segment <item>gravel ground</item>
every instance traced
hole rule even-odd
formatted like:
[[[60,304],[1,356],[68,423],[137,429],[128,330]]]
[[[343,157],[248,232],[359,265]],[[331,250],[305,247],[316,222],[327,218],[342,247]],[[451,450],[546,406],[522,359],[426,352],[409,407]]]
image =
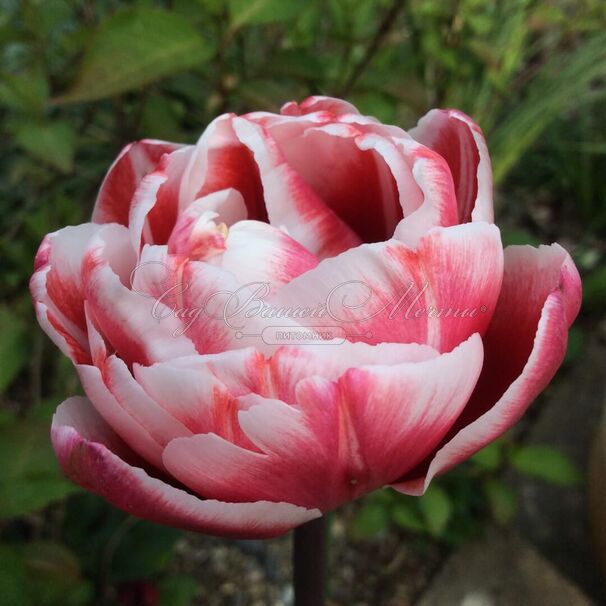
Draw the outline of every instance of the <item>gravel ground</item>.
[[[330,606],[409,606],[427,584],[445,556],[444,550],[404,534],[393,534],[365,539],[354,539],[346,532],[358,504],[351,504],[334,515],[331,523],[330,568]],[[187,534],[177,546],[176,566],[179,571],[193,576],[199,583],[199,594],[194,602],[195,606],[290,606],[293,602],[291,579],[291,535],[267,541],[231,541],[191,534]]]

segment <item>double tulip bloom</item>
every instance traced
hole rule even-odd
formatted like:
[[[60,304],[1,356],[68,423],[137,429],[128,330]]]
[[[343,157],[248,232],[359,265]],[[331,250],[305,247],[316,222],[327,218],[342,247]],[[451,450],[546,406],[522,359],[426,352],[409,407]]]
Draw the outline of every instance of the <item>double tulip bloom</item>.
[[[87,397],[70,397],[56,410],[51,439],[63,470],[72,480],[134,515],[162,523],[213,534],[247,537],[273,537],[386,484],[409,494],[422,494],[431,480],[477,452],[513,425],[553,376],[565,356],[568,329],[580,308],[580,279],[571,258],[559,245],[503,247],[493,219],[491,164],[480,128],[468,117],[455,110],[432,110],[409,132],[362,115],[346,101],[314,96],[302,102],[285,104],[280,114],[261,112],[217,117],[193,147],[148,139],[128,145],[111,166],[98,195],[91,222],[48,234],[37,252],[31,289],[40,325],[76,367]]]

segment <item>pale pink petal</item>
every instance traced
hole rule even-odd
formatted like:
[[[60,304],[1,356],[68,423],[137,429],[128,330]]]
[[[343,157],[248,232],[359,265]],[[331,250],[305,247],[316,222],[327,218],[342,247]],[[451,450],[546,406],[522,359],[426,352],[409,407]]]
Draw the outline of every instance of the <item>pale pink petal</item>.
[[[242,285],[251,282],[266,282],[275,287],[286,283],[317,265],[318,258],[283,231],[271,225],[255,221],[240,221],[229,229],[224,254],[212,260],[225,270],[231,272]]]
[[[193,433],[179,420],[149,396],[143,388],[135,379],[122,360],[112,354],[105,362],[101,369],[104,383],[119,404],[137,423],[143,427],[156,442],[163,446],[176,437],[188,436]]]
[[[238,138],[253,154],[259,169],[269,221],[273,225],[287,230],[288,234],[318,257],[331,256],[358,244],[360,240],[355,234],[318,196],[288,163],[279,149],[275,141],[261,125],[242,118],[233,118],[233,127]]]
[[[552,379],[565,356],[568,329],[579,310],[581,294],[580,280],[576,269],[568,254],[558,245],[536,249],[529,246],[507,247],[505,254],[505,272],[501,296],[491,324],[485,337],[485,362],[481,377],[468,405],[442,447],[433,458],[395,487],[401,490],[416,494],[424,491],[432,478],[463,461],[499,436],[517,422],[531,403]]]
[[[489,154],[483,134],[480,128],[469,116],[457,110],[442,110],[434,109],[421,119],[416,127],[409,132],[416,140],[439,153],[448,162],[454,182],[458,204],[459,222],[466,222],[470,220],[492,222],[494,221],[492,194],[492,170]]]
[[[76,367],[83,389],[97,411],[121,438],[142,458],[159,469],[163,469],[162,457],[163,445],[154,439],[140,423],[134,419],[109,390],[104,382],[100,369],[95,366],[80,364]]]
[[[503,255],[498,228],[484,222],[446,228],[434,228],[422,237],[416,250],[396,240],[364,245],[323,261],[316,267],[283,286],[271,300],[272,305],[326,309],[325,315],[303,318],[299,321],[308,326],[340,326],[350,340],[372,343],[390,342],[427,344],[442,352],[448,351],[475,332],[484,333],[492,316],[501,286]]]
[[[167,142],[148,139],[132,143],[126,146],[121,152],[110,168],[101,186],[96,202],[92,219],[94,223],[118,223],[127,227],[132,198],[143,177],[155,170],[163,155],[179,149],[180,145]]]
[[[327,511],[344,502],[376,488],[412,467],[431,451],[452,425],[471,393],[482,365],[482,346],[480,337],[476,335],[452,352],[423,362],[349,369],[336,383],[316,377],[303,380],[297,390],[298,408],[253,394],[242,398],[249,407],[238,414],[244,432],[262,452],[255,452],[233,444],[213,434],[174,439],[165,450],[163,460],[167,469],[190,488],[216,498],[231,500],[266,499],[283,500]]]
[[[59,407],[53,419],[52,432],[53,445],[62,468],[68,477],[89,491],[102,496],[115,506],[133,515],[159,523],[208,534],[245,538],[267,538],[279,535],[320,515],[318,510],[308,510],[286,503],[255,502],[251,503],[227,503],[214,500],[204,500],[148,475],[144,469],[127,463],[128,450],[105,424],[85,398],[70,398]]]

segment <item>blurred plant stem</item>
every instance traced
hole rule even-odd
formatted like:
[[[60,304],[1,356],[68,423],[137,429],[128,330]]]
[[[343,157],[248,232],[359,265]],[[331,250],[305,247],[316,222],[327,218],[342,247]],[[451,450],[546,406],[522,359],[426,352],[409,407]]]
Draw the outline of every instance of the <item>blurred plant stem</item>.
[[[339,95],[344,97],[352,91],[360,77],[369,65],[385,39],[395,24],[398,16],[405,7],[406,3],[402,0],[395,0],[386,11],[383,16],[374,35],[366,49],[361,59],[356,65],[347,79],[339,91]]]
[[[294,533],[293,558],[293,580],[295,599],[295,606],[323,606],[325,602],[325,587],[327,551],[326,539],[327,535],[327,527],[326,516],[311,521],[295,529]]]

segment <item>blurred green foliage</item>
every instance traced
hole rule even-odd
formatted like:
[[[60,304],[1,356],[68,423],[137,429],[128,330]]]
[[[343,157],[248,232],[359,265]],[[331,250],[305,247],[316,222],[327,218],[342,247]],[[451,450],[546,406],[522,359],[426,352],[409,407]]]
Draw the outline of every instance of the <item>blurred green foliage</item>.
[[[546,445],[521,445],[508,434],[486,447],[461,466],[443,477],[433,481],[422,497],[407,496],[390,489],[385,489],[370,495],[357,513],[352,526],[353,536],[360,538],[381,534],[399,527],[413,534],[451,544],[456,544],[481,532],[482,526],[477,520],[504,525],[511,521],[517,510],[517,497],[509,482],[503,479],[504,474],[511,470],[536,479],[563,487],[577,486],[582,480],[582,476],[570,460],[556,450]]]
[[[80,492],[60,476],[49,446],[48,427],[53,409],[61,399],[80,390],[72,368],[38,330],[26,290],[35,251],[45,233],[87,220],[105,170],[125,143],[143,136],[193,142],[212,118],[222,111],[275,110],[285,101],[319,93],[347,97],[364,112],[408,128],[432,106],[455,106],[471,114],[483,126],[491,150],[499,194],[497,211],[505,243],[566,240],[585,276],[586,312],[593,321],[602,314],[606,297],[606,93],[606,4],[601,0],[215,0],[132,1],[110,0],[0,0],[0,117],[5,135],[0,140],[0,462],[0,592],[3,604],[48,604],[129,603],[130,596],[150,592],[163,604],[187,604],[197,588],[189,580],[166,573],[178,533],[135,521]],[[450,542],[460,539],[491,517],[504,524],[515,512],[515,496],[500,477],[510,466],[543,479],[564,484],[577,481],[577,472],[556,452],[513,444],[488,447],[471,462],[434,484],[418,501],[383,490],[367,500],[353,529],[364,536],[393,527]],[[583,354],[583,323],[571,337],[570,363]]]

